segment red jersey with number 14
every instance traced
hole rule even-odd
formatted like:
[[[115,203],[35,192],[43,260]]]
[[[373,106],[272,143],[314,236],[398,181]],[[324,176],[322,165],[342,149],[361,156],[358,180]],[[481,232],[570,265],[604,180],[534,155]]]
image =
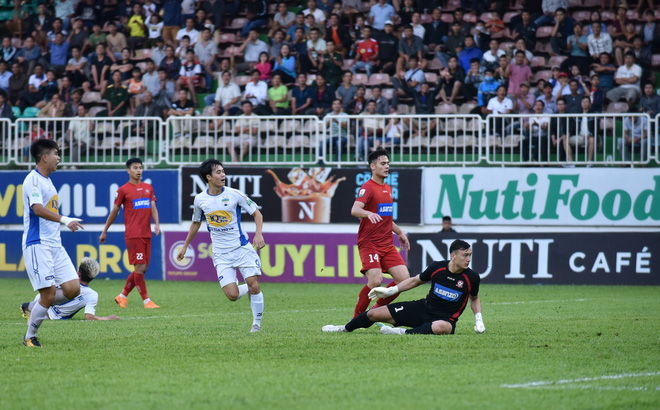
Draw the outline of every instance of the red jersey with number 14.
[[[380,249],[393,245],[393,200],[391,187],[387,184],[380,185],[371,178],[359,190],[356,200],[365,204],[364,209],[371,212],[376,213],[382,217],[382,221],[374,224],[367,218],[361,218],[358,234],[358,247],[371,247],[375,249]]]
[[[119,188],[116,195],[115,204],[124,207],[125,235],[125,239],[140,238],[152,238],[151,225],[151,201],[157,201],[151,185],[143,182],[136,185],[128,182]]]

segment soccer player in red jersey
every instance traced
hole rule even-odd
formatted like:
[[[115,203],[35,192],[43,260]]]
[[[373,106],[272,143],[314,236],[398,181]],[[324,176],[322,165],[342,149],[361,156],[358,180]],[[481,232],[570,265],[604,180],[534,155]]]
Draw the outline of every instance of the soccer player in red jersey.
[[[367,157],[372,173],[372,178],[361,187],[351,210],[352,215],[361,219],[358,234],[358,247],[362,265],[361,272],[367,277],[368,283],[360,292],[354,314],[354,318],[367,310],[370,300],[368,295],[370,290],[381,285],[383,278],[383,272],[388,272],[395,281],[389,285],[393,286],[410,277],[409,271],[403,259],[393,244],[392,232],[397,233],[402,248],[407,251],[411,248],[404,231],[393,222],[393,200],[391,187],[384,182],[389,173],[389,157],[387,151],[382,148],[373,152]],[[393,301],[399,294],[383,299],[378,299],[373,308],[386,305]]]
[[[105,242],[108,230],[117,216],[122,205],[124,209],[125,229],[125,240],[129,256],[129,261],[135,269],[128,278],[121,294],[114,298],[119,307],[125,308],[127,304],[127,298],[132,289],[136,286],[141,296],[145,308],[160,308],[148,297],[144,275],[149,264],[151,245],[151,219],[153,218],[155,225],[155,236],[159,235],[160,231],[158,212],[156,206],[156,199],[152,185],[141,181],[143,170],[142,162],[138,157],[127,160],[126,166],[130,178],[128,182],[118,189],[113,208],[107,220],[100,238],[101,243]]]

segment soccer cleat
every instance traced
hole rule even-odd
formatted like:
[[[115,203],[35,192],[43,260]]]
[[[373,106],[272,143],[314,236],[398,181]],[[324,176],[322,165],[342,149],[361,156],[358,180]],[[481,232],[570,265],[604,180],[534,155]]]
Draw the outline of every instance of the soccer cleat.
[[[31,312],[29,309],[29,302],[24,302],[26,303],[22,303],[21,306],[22,315],[25,319],[26,317],[29,323]]]
[[[127,306],[127,298],[125,298],[120,296],[116,296],[114,300],[121,308],[126,308]]]
[[[157,305],[152,301],[147,302],[149,303],[144,304],[144,308],[150,309],[159,308],[161,307]]]
[[[322,327],[322,331],[325,332],[346,332],[345,326],[343,325],[326,325]]]
[[[388,326],[382,326],[380,329],[380,333],[386,335],[393,334],[400,335],[404,335],[406,330],[405,328],[401,328]]]
[[[23,344],[27,347],[42,347],[36,336],[28,339],[24,339],[23,342]]]
[[[253,324],[250,331],[251,333],[255,333],[260,331],[260,325],[256,324]]]

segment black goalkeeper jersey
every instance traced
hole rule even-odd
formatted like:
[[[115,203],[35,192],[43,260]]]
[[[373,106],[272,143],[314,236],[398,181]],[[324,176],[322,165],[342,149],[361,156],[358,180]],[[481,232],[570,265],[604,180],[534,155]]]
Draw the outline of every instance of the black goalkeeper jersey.
[[[425,282],[431,281],[431,287],[424,304],[430,313],[456,321],[463,311],[468,303],[469,295],[473,296],[477,296],[479,290],[480,278],[478,274],[469,268],[464,270],[460,273],[453,273],[449,271],[448,266],[449,260],[432,262],[418,277]]]

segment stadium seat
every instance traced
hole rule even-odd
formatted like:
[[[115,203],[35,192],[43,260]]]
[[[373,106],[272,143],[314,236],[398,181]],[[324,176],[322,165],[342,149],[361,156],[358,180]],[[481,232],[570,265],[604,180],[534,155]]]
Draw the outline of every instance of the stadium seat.
[[[607,106],[606,110],[603,112],[608,113],[626,113],[628,110],[628,104],[625,102],[610,102]]]
[[[239,30],[243,28],[248,21],[248,19],[246,18],[234,18],[229,26],[225,26],[225,29],[235,30]]]
[[[387,99],[390,100],[393,98],[395,90],[391,88],[386,88],[382,89],[382,96]]]
[[[145,62],[138,62],[136,65],[137,69],[138,67],[142,73],[145,73],[147,70],[147,63]]]
[[[267,120],[269,119],[260,121],[260,128],[259,128],[262,133],[266,133],[269,135],[277,132],[277,120]]]
[[[250,82],[251,78],[251,76],[236,76],[234,80],[236,84],[240,87],[245,87],[246,84]]]
[[[279,148],[277,147],[282,148],[286,147],[287,143],[287,137],[284,135],[269,135],[264,141],[261,146],[267,149]]]
[[[589,21],[591,12],[582,10],[583,11],[576,11],[572,13],[571,17],[577,21],[580,22]]]
[[[472,13],[465,13],[464,16],[464,21],[468,22],[474,25],[477,21],[477,17],[476,14],[471,12]]]
[[[431,148],[453,148],[454,146],[454,138],[450,136],[446,135],[439,135],[432,138],[430,143],[429,146]]]
[[[234,43],[236,40],[236,35],[233,33],[221,33],[219,37],[218,41],[220,44],[229,43]]]
[[[549,80],[552,76],[552,71],[550,70],[542,70],[533,74],[531,81],[535,83],[539,81],[539,79]]]
[[[450,0],[447,2],[447,6],[442,10],[448,11],[452,11],[456,9],[461,7],[461,0]]]
[[[637,10],[634,10],[632,9],[627,11],[626,16],[627,19],[633,21],[645,21],[643,17],[644,16],[640,16]]]
[[[106,107],[96,106],[90,108],[88,114],[89,117],[96,117],[98,113],[106,109]],[[85,103],[84,100],[84,95],[83,98],[83,103]]]
[[[123,146],[123,150],[130,151],[137,151],[144,150],[146,146],[145,137],[134,136],[133,137],[129,137],[124,141]]]
[[[358,85],[366,85],[368,81],[368,78],[366,74],[360,73],[356,73],[353,77],[353,84],[357,86]]]
[[[100,92],[90,91],[83,94],[81,101],[84,104],[98,103],[101,99],[101,95]]]
[[[502,148],[509,149],[514,149],[520,147],[521,142],[522,138],[522,135],[518,134],[513,134],[505,137],[502,142]]]
[[[546,63],[546,61],[544,57],[540,56],[534,56],[532,59],[531,64],[531,69],[545,67]]]
[[[300,132],[301,126],[301,125],[299,120],[283,120],[279,128],[279,132],[283,134],[290,133],[296,133]]]
[[[427,68],[431,71],[439,71],[443,69],[444,67],[439,59],[435,58],[434,59],[430,61]]]
[[[660,54],[653,54],[652,57],[652,66],[655,67],[660,67]]]
[[[35,107],[26,107],[22,115],[22,117],[27,118],[33,118],[37,117],[38,113],[39,113],[40,109]]]
[[[351,59],[346,59],[343,61],[342,70],[344,71],[348,71],[354,63],[355,60]]]
[[[397,107],[397,113],[400,114],[405,115],[410,114],[410,106],[409,106],[405,104],[399,104]]]
[[[11,45],[16,48],[18,49],[23,48],[23,40],[15,37],[11,39]]]
[[[305,121],[304,125],[302,127],[301,132],[304,133],[311,133],[316,131],[316,127],[317,121],[313,120],[307,120],[309,121]]]
[[[582,6],[584,8],[598,8],[602,7],[602,3],[601,0],[584,0]]]
[[[454,135],[457,133],[455,132],[461,131],[465,129],[465,120],[463,119],[452,118],[448,120],[447,120],[445,124],[444,125],[444,129],[446,133]]]
[[[478,102],[471,101],[465,103],[460,106],[458,113],[461,114],[470,114],[471,111],[477,106],[478,106]]]
[[[142,50],[142,52],[144,59],[148,59],[152,58],[153,50],[148,48],[146,48]]]
[[[499,49],[505,51],[509,48],[511,48],[515,46],[515,43],[511,42],[503,42],[501,43],[500,44]]]
[[[21,116],[21,111],[19,107],[13,106],[12,109],[13,114],[16,118],[20,118]]]
[[[191,146],[190,137],[183,136],[179,136],[172,139],[170,143],[170,149],[173,150],[180,150],[189,149]]]
[[[214,116],[215,114],[215,107],[212,105],[208,105],[210,106],[205,106],[202,112],[202,116]]]
[[[457,107],[455,104],[443,103],[441,103],[437,105],[435,110],[437,114],[455,114],[458,112]]]
[[[141,60],[145,58],[144,55],[144,53],[142,49],[138,49],[134,51],[135,57],[134,55],[134,60]]]
[[[551,36],[551,33],[553,29],[553,26],[542,26],[537,29],[536,35],[537,39],[548,38]]]
[[[551,56],[548,62],[548,66],[553,67],[560,67],[563,62],[569,57],[566,56]]]
[[[426,83],[427,82],[430,84],[437,84],[438,82],[438,75],[434,73],[428,72],[425,74]]]
[[[480,15],[479,19],[485,22],[487,22],[492,19],[492,13],[490,12],[485,12]]]
[[[205,149],[207,150],[216,146],[216,139],[212,136],[200,136],[195,139],[195,140],[191,146],[192,149]]]
[[[582,0],[568,0],[568,6],[567,10],[574,10],[574,9],[582,7]],[[573,18],[577,20],[574,15]]]
[[[422,14],[421,16],[420,23],[426,25],[424,24],[428,24],[432,22],[432,16],[429,14]]]
[[[505,24],[509,24],[511,21],[511,19],[519,14],[520,13],[516,12],[508,11],[510,12],[506,12],[503,17],[503,21]]]
[[[382,85],[386,84],[390,84],[390,78],[389,74],[377,73],[371,75],[366,84],[368,86]]]
[[[97,145],[97,149],[106,151],[115,150],[121,148],[123,142],[121,137],[113,136],[107,136],[103,138],[101,143]]]
[[[450,24],[454,19],[452,14],[447,14],[443,13],[441,16],[441,21],[443,21],[445,23]]]
[[[404,145],[408,146],[410,148],[414,148],[421,147],[425,148],[428,147],[429,143],[429,139],[424,135],[420,136],[414,136],[409,139]]]
[[[612,11],[606,10],[602,11],[601,12],[601,20],[606,23],[606,22],[610,21],[614,21],[615,17],[615,15]]]
[[[301,148],[308,147],[313,148],[311,145],[311,141],[309,136],[305,135],[295,135],[288,139],[286,146],[288,148]]]
[[[455,138],[454,147],[457,149],[466,149],[471,148],[478,147],[478,140],[475,136],[471,135],[462,135]]]
[[[97,121],[94,131],[97,135],[98,134],[106,136],[114,134],[114,126],[112,121],[99,121],[98,123]]]

